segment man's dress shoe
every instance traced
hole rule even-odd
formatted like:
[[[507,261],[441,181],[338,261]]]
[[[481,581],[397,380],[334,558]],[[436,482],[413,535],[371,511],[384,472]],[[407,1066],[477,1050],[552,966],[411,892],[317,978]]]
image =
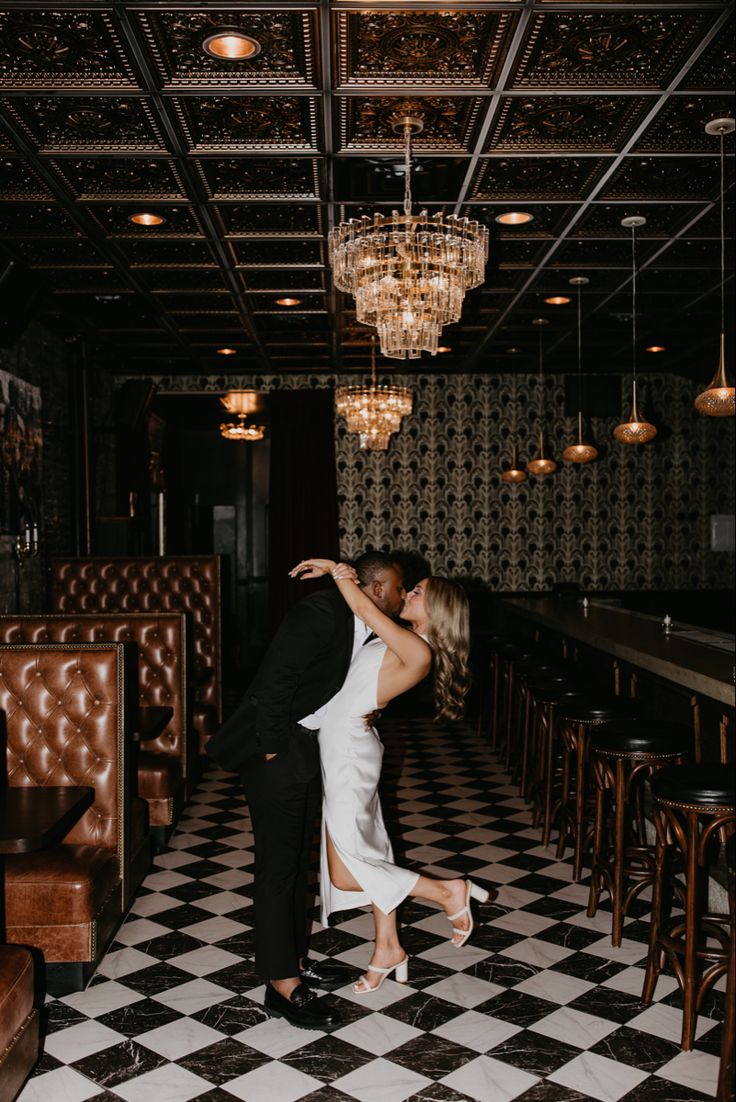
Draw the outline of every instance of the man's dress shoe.
[[[312,960],[306,958],[300,973],[300,978],[310,986],[325,990],[332,991],[355,982],[358,976],[358,970],[343,963],[330,960]]]
[[[328,1031],[334,1028],[338,1023],[338,1017],[333,1010],[326,1008],[318,997],[306,985],[301,984],[294,989],[290,999],[279,994],[270,983],[266,985],[264,1005],[272,1016],[285,1018],[294,1026],[306,1029]]]

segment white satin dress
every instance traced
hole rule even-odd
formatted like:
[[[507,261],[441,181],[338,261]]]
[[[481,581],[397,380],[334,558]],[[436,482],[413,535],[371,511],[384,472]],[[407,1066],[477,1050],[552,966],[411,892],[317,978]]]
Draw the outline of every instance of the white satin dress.
[[[342,688],[328,703],[319,732],[319,741],[323,786],[323,806],[321,852],[321,923],[326,926],[331,913],[375,903],[387,915],[405,899],[417,882],[419,874],[394,864],[392,847],[385,828],[378,791],[383,755],[383,746],[375,730],[366,728],[365,716],[377,709],[378,676],[387,646],[378,638],[361,646],[354,658]],[[360,892],[339,890],[330,880],[326,840],[327,830],[337,854],[362,888]]]

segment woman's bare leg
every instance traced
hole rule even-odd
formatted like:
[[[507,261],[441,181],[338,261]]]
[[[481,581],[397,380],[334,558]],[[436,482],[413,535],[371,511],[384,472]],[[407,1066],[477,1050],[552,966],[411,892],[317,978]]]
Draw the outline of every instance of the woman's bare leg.
[[[331,882],[338,890],[359,892],[363,890],[361,886],[355,879],[336,851],[329,832],[325,828],[329,873]]]
[[[380,968],[389,968],[403,960],[407,955],[400,942],[398,933],[396,911],[386,914],[374,904],[372,908],[375,926],[375,945],[373,954],[370,960],[370,964]],[[381,983],[381,973],[367,971],[363,977],[368,986],[375,988]]]
[[[428,877],[420,876],[410,894],[411,896],[434,902],[444,909],[448,917],[462,910],[465,905],[467,888],[465,879],[440,880]],[[466,914],[453,921],[453,926],[460,930],[467,930],[469,925],[469,916]],[[452,941],[461,941],[462,934],[453,934]]]

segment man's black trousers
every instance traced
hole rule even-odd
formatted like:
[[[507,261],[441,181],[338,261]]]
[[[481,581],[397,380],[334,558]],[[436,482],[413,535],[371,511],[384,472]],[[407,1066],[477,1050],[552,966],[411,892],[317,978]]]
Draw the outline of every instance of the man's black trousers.
[[[254,893],[256,970],[263,981],[299,976],[299,959],[306,955],[308,934],[307,899],[307,873],[321,801],[321,780],[317,734],[295,726],[286,749],[268,762],[261,756],[252,758],[241,773],[253,826],[255,848]]]

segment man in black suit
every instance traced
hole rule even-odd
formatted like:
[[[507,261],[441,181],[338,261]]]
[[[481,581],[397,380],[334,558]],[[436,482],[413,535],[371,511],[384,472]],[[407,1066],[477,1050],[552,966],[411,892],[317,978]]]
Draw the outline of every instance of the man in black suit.
[[[350,981],[352,974],[345,964],[307,960],[307,869],[321,798],[318,734],[322,709],[343,684],[353,656],[370,635],[366,625],[353,615],[338,590],[320,590],[299,602],[284,619],[239,707],[207,744],[207,753],[224,768],[241,772],[255,837],[255,877],[254,886],[256,967],[266,985],[265,1006],[272,1013],[307,1029],[332,1029],[337,1022],[335,1015],[321,1006],[308,985],[332,990]],[[362,589],[388,615],[399,614],[404,596],[402,570],[389,555],[369,551],[354,563]]]

